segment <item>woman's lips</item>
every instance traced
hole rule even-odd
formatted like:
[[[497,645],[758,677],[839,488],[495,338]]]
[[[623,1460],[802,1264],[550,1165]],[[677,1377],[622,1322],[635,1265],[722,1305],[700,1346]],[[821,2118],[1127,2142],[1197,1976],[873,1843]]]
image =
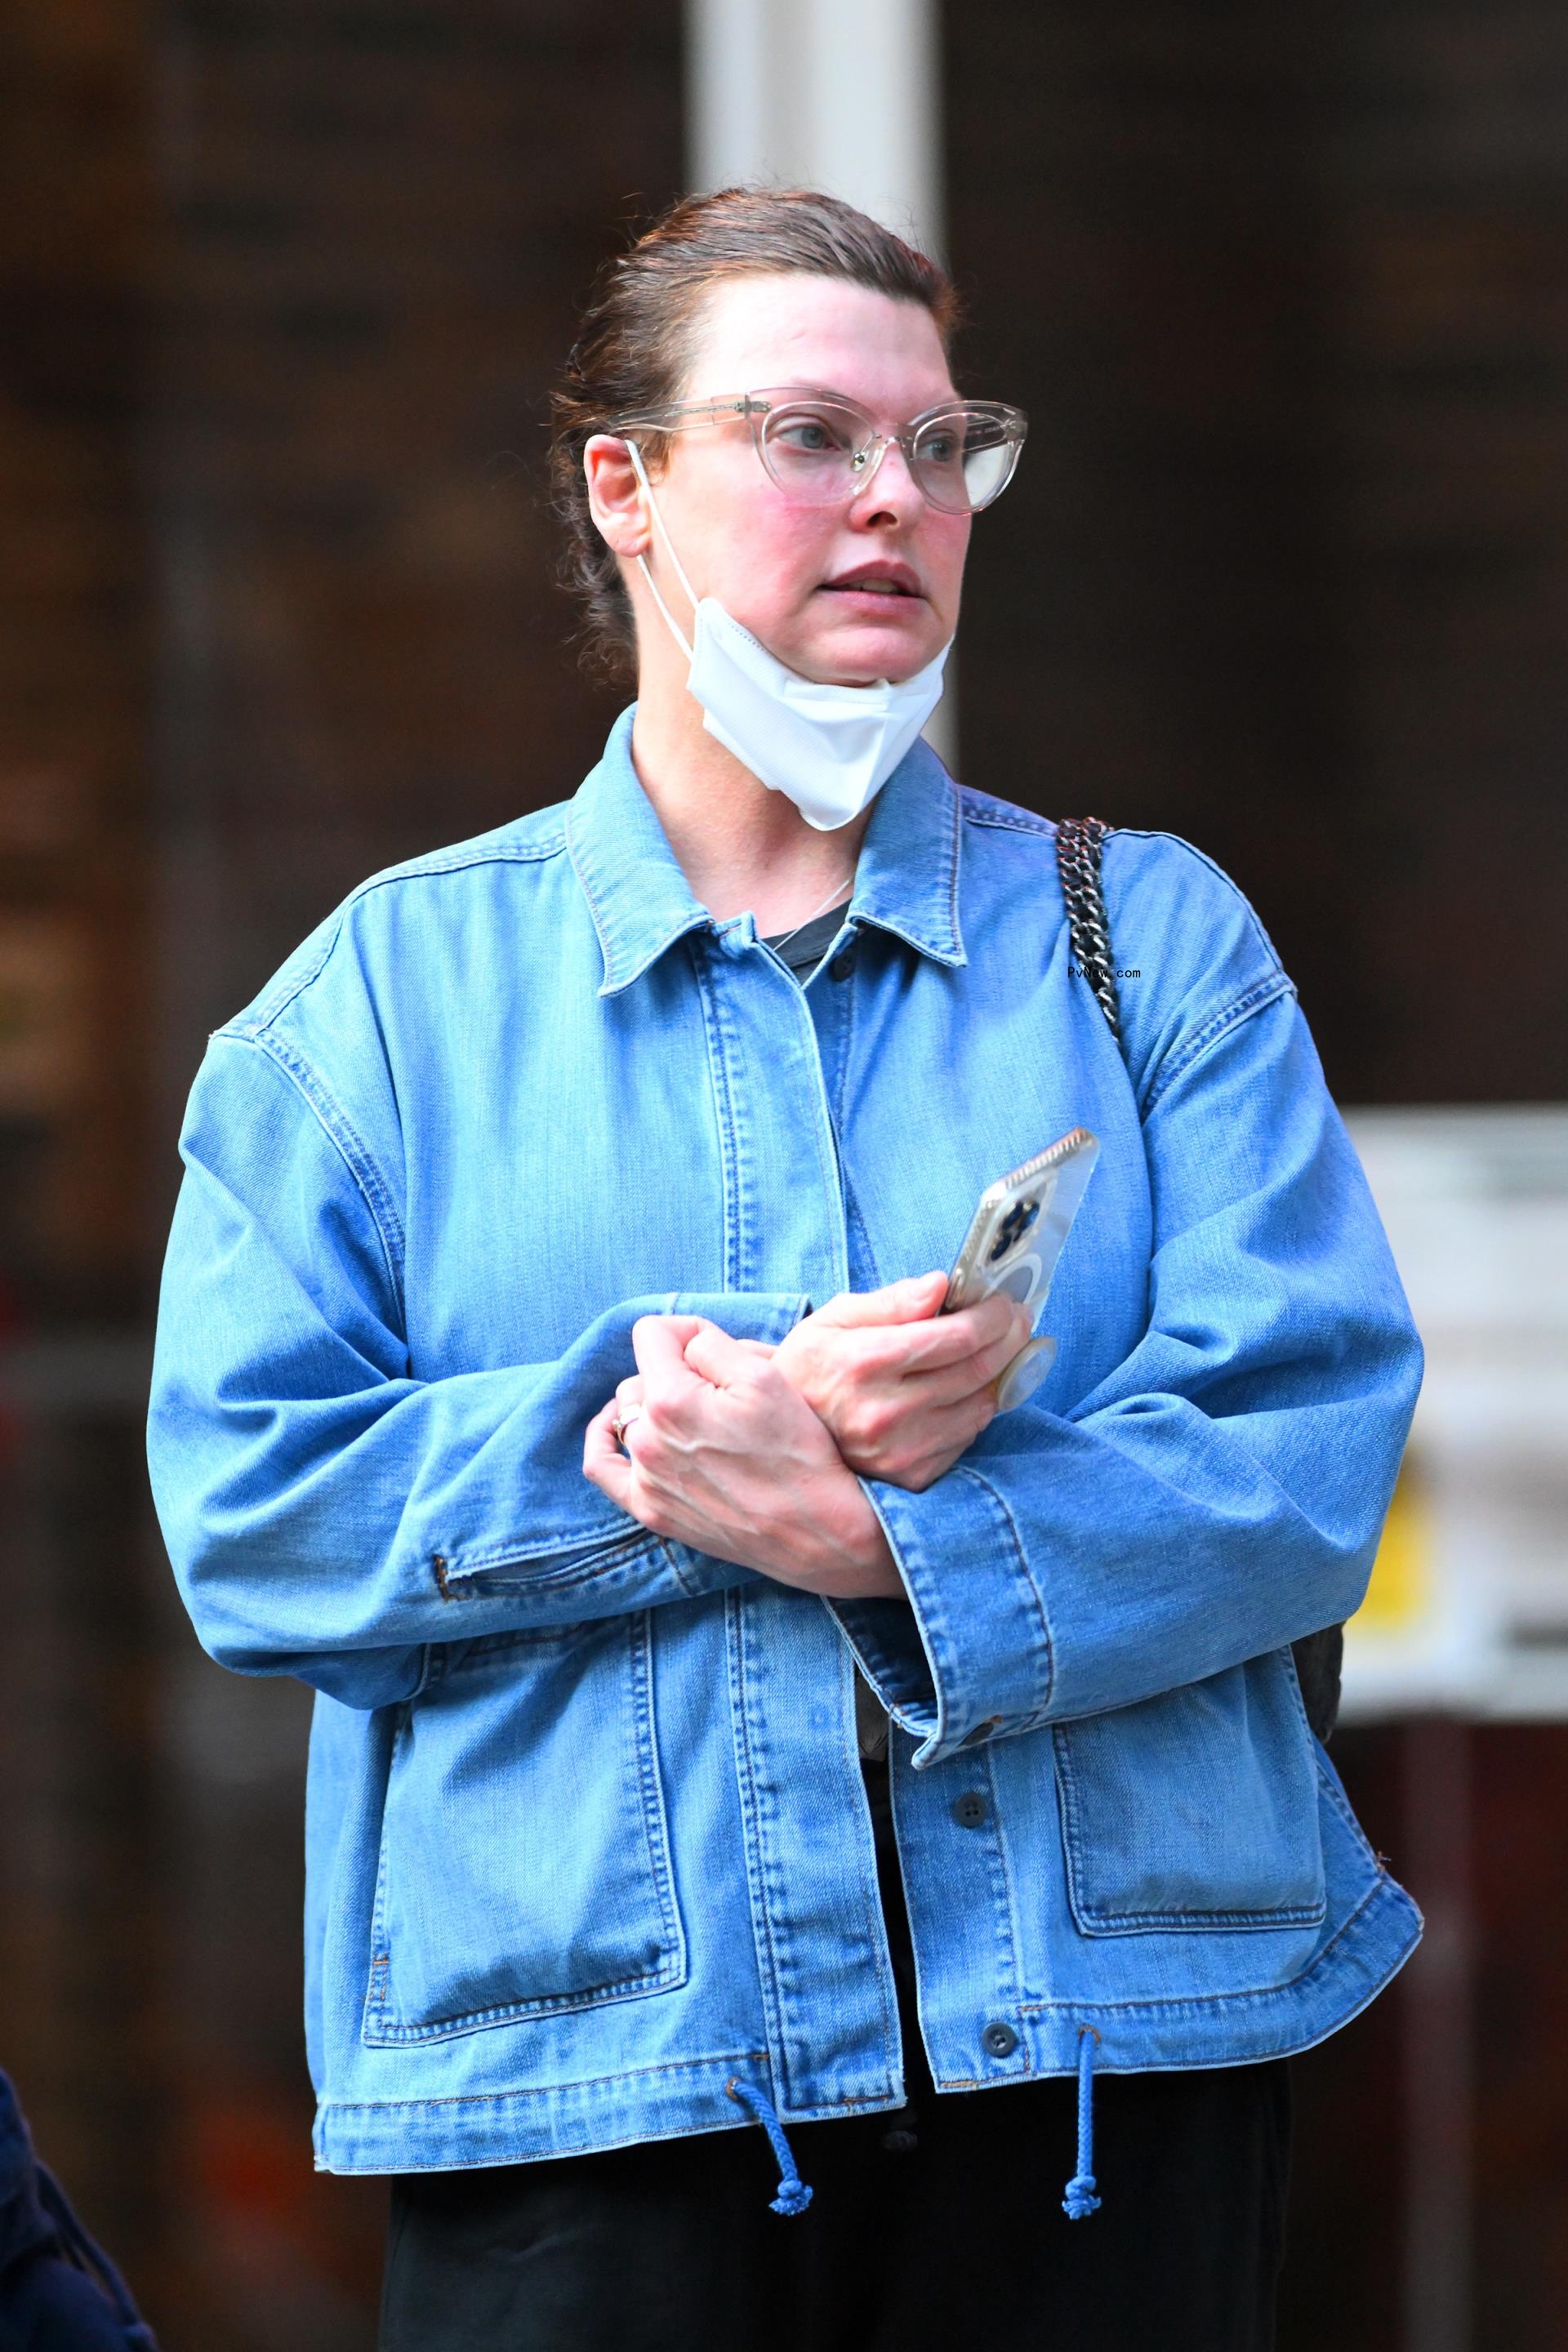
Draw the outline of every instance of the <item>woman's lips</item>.
[[[862,583],[824,583],[823,591],[868,608],[886,608],[924,602],[920,593],[897,586],[874,586]]]

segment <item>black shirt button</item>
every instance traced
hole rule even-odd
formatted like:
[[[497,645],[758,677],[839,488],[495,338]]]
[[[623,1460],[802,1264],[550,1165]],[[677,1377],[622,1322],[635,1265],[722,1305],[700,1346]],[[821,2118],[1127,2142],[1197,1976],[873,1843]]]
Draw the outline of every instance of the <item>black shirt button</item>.
[[[1017,2048],[1018,2037],[1016,2032],[1005,2022],[999,2021],[987,2024],[981,2036],[983,2046],[989,2056],[999,2059],[1010,2056]]]
[[[830,979],[836,982],[845,982],[850,977],[855,968],[856,955],[854,945],[848,945],[832,959],[828,968]]]
[[[989,1808],[985,1796],[978,1790],[970,1790],[960,1795],[951,1807],[952,1819],[960,1825],[966,1828],[974,1828],[984,1823],[988,1819]]]

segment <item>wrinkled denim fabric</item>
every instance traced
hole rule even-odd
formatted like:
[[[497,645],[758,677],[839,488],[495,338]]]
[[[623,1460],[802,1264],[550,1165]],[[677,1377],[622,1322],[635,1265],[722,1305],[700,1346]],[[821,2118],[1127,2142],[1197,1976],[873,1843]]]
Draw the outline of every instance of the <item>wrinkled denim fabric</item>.
[[[1321,2039],[1369,2001],[1414,1947],[1420,1918],[1370,1850],[1304,1716],[1289,1645],[1361,1601],[1419,1384],[1422,1355],[1384,1236],[1287,976],[1247,901],[1204,855],[1170,835],[1116,831],[1103,852],[1127,1057],[1072,962],[1047,820],[955,782],[918,742],[875,803],[839,946],[803,989],[742,917],[715,922],[692,896],[631,762],[629,709],[573,799],[366,882],[211,1044],[192,1093],[162,1300],[150,1438],[153,1491],[180,1587],[205,1647],[227,1666],[315,1685],[308,1805],[307,2020],[322,2167],[361,2172],[498,2163],[748,2123],[726,2082],[757,2086],[787,2121],[900,2105],[903,2055],[854,1723],[857,1660],[892,1715],[892,1793],[931,2072],[952,2093],[1075,2069],[1081,2030],[1097,2031],[1096,2071],[1205,2066],[1272,2057]],[[582,1475],[584,1426],[634,1366],[630,1328],[643,1313],[699,1311],[733,1334],[774,1342],[826,1298],[952,1263],[981,1189],[1079,1123],[1102,1146],[1043,1320],[1058,1348],[1047,1381],[923,1494],[867,1481],[910,1597],[835,1605],[647,1533]]]

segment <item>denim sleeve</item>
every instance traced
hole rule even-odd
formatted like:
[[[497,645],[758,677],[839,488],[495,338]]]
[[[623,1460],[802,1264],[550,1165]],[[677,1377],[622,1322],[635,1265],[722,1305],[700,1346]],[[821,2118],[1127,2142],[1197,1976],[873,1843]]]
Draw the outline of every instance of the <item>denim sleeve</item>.
[[[1281,995],[1228,1024],[1162,1089],[1144,1126],[1156,1222],[1148,1328],[1133,1352],[1072,1410],[1057,1414],[1028,1403],[995,1419],[957,1465],[922,1494],[863,1480],[899,1562],[910,1601],[848,1603],[837,1613],[886,1705],[922,1742],[915,1761],[935,1762],[966,1743],[1121,1706],[1214,1674],[1352,1614],[1363,1597],[1421,1380],[1422,1352],[1376,1212],[1293,995]]]
[[[237,1671],[296,1675],[350,1706],[374,1707],[413,1695],[426,1670],[429,1644],[625,1612],[750,1580],[751,1572],[659,1539],[615,1506],[582,1472],[584,1428],[635,1365],[630,1328],[644,1313],[702,1313],[733,1335],[777,1342],[805,1310],[805,1299],[782,1294],[658,1295],[623,1300],[601,1315],[560,1359],[427,1381],[411,1378],[383,1232],[361,1184],[300,1087],[261,1045],[219,1036],[197,1080],[181,1150],[186,1165],[163,1272],[149,1426],[149,1464],[159,1517],[182,1594],[205,1649]]]

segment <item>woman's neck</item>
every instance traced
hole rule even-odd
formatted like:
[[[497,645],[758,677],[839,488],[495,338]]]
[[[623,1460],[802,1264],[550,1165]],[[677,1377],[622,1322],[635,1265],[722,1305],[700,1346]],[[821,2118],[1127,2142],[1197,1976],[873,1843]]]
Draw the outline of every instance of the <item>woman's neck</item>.
[[[686,688],[684,675],[658,660],[643,664],[631,747],[635,768],[695,898],[721,922],[750,908],[760,934],[776,934],[802,922],[852,876],[870,813],[869,808],[844,827],[826,833],[810,826],[784,793],[768,789],[702,726],[702,709]]]

